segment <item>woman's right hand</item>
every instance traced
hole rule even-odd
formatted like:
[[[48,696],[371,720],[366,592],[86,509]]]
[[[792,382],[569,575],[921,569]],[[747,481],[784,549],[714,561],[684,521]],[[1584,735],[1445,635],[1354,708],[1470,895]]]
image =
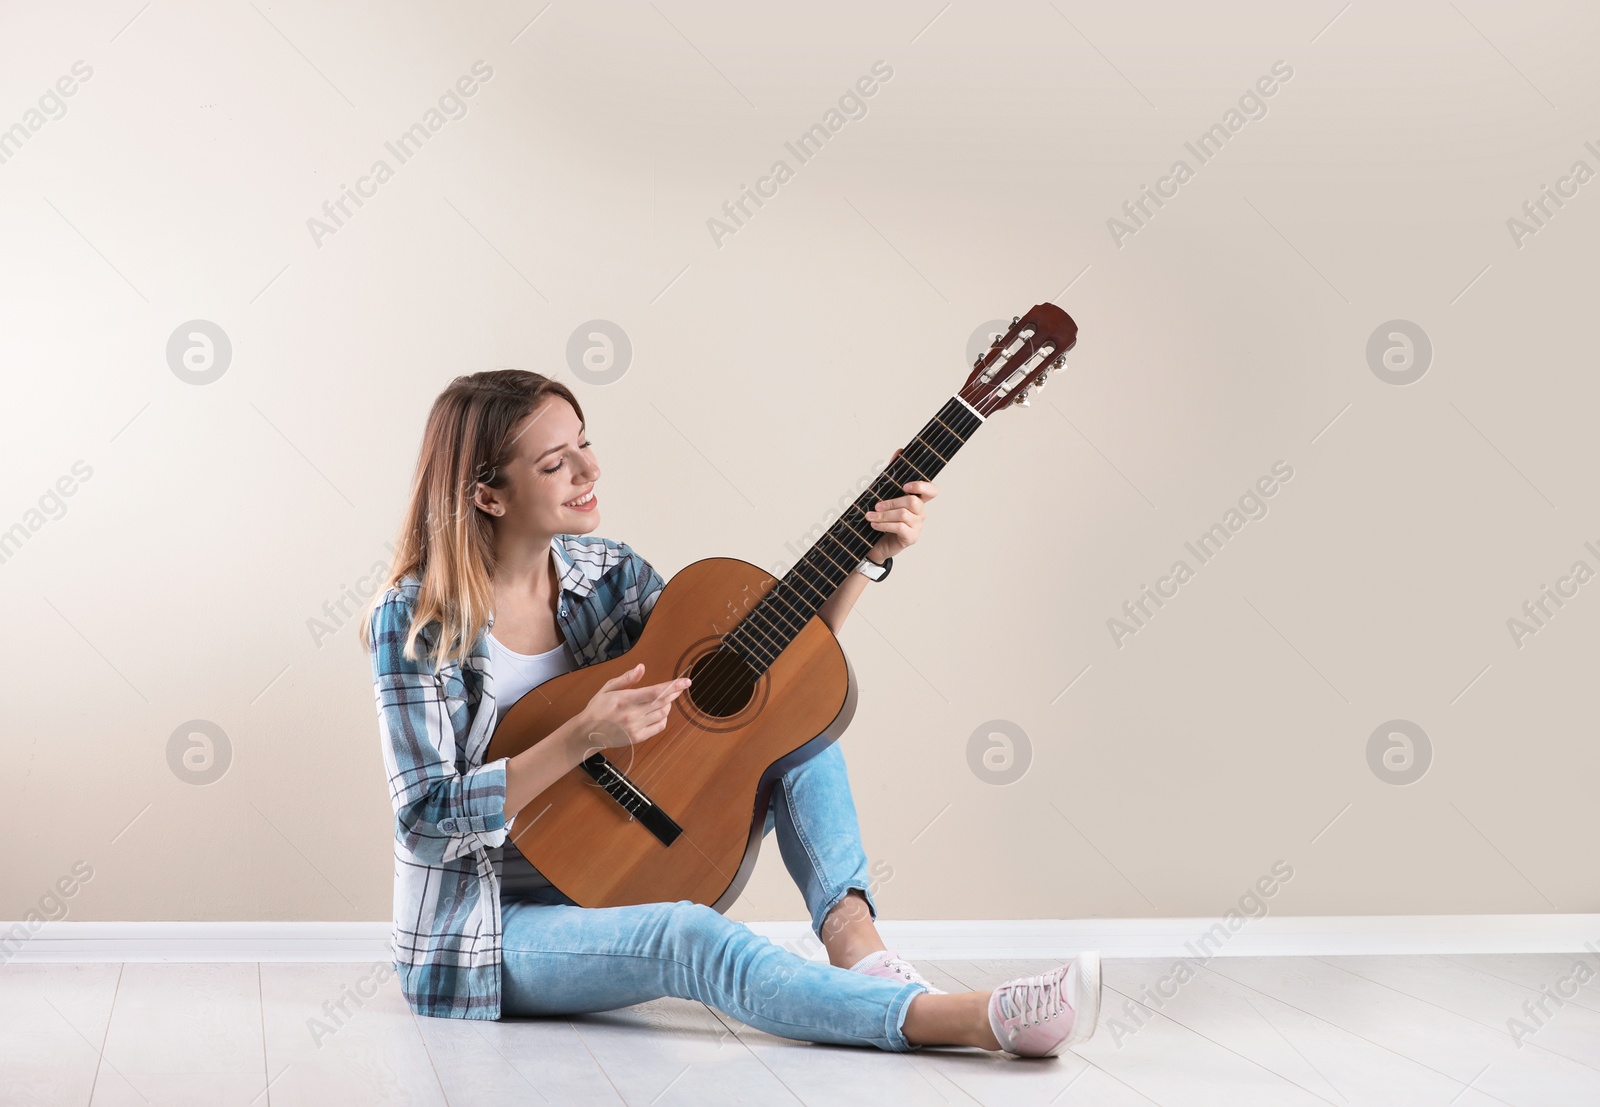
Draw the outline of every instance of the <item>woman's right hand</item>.
[[[645,671],[641,662],[633,668],[605,682],[592,698],[577,720],[576,739],[581,759],[601,750],[635,745],[655,736],[666,726],[672,703],[692,682],[687,677],[649,686],[634,687]]]

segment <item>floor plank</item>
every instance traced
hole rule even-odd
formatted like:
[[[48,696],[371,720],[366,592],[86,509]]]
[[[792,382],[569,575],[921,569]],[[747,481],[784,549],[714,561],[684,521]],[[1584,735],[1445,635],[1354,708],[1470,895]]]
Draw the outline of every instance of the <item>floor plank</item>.
[[[1576,966],[1581,963],[1593,974],[1569,1001],[1574,1005],[1600,1013],[1600,955],[1564,953],[1559,954],[1507,955],[1451,955],[1447,959],[1456,963],[1536,991],[1546,987],[1554,988],[1559,982],[1575,975]]]
[[[1600,1012],[1585,1008],[1553,992],[1548,993],[1500,979],[1442,957],[1343,957],[1320,958],[1326,963],[1470,1019],[1492,1030],[1502,1031],[1525,1048],[1541,1048],[1600,1070]]]
[[[1466,1084],[1276,999],[1239,985],[1215,973],[1199,970],[1189,975],[1176,971],[1177,958],[1160,959],[1119,959],[1105,962],[1105,982],[1119,997],[1105,1007],[1105,1030],[1113,1046],[1140,1030],[1136,1020],[1123,1009],[1128,998],[1153,1006],[1169,1018],[1334,1103],[1388,1107],[1396,1103],[1487,1107],[1497,1101],[1467,1089]]]
[[[1600,1072],[1542,1049],[1517,1049],[1509,1035],[1312,958],[1216,957],[1207,962],[1206,970],[1243,984],[1387,1048],[1508,1103],[1534,1102],[1544,1107],[1600,1104]]]
[[[266,1055],[272,1082],[269,1095],[258,1100],[251,1107],[298,1107],[318,1107],[330,1103],[359,1107],[394,1104],[421,1107],[445,1107],[446,1100],[429,1050],[391,969],[379,980],[376,966],[353,963],[270,963],[259,966]]]
[[[782,1080],[758,1060],[729,1026],[705,1005],[694,1001],[668,997],[614,1011],[574,1015],[568,1020],[574,1034],[597,1061],[622,1099],[628,1104],[649,1104],[653,1107],[737,1105],[753,1102],[776,1105],[802,1102]]]
[[[822,1107],[839,1102],[841,1088],[850,1088],[850,1100],[873,1104],[877,1107],[942,1107],[952,1104],[976,1102],[942,1076],[931,1072],[923,1058],[915,1054],[894,1053],[869,1046],[860,1047],[804,1042],[772,1035],[723,1016],[719,1016],[747,1049],[800,1103]]]
[[[258,966],[246,963],[124,963],[105,1038],[103,1059],[90,1107],[119,1107],[152,1103],[224,1107],[247,1107],[266,1086]]]
[[[100,1063],[100,1054],[121,969],[120,964],[58,964],[13,962],[0,966],[0,1103],[80,1107],[90,1101]]]
[[[498,1022],[420,1017],[416,1021],[450,1104],[545,1102],[554,1104],[581,1103],[591,1107],[621,1107],[625,1101],[566,1018],[505,1019]]]
[[[1107,1035],[1099,1035],[1076,1048],[1077,1054],[1164,1107],[1314,1107],[1339,1101],[1313,1092],[1239,1052],[1164,1015],[1134,1002],[1144,1019],[1138,1033],[1115,1042]],[[1107,992],[1108,1000],[1117,993]]]

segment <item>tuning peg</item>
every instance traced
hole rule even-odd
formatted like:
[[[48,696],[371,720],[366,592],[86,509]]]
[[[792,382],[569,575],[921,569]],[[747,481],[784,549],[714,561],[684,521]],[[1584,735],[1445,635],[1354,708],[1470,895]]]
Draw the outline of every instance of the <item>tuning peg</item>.
[[[1051,369],[1048,367],[1042,371],[1034,383],[1032,387],[1042,390],[1046,383]]]
[[[1031,406],[1028,397],[1029,388],[1024,388],[1018,391],[1016,402],[1022,406]]]

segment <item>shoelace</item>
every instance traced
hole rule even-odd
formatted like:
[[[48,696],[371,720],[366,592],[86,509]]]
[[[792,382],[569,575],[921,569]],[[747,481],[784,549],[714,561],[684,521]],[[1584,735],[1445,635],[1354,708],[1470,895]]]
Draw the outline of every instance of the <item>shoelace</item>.
[[[1020,1013],[1023,1017],[1019,1027],[1035,1024],[1065,1013],[1070,1008],[1066,1002],[1064,988],[1052,988],[1050,982],[1057,978],[1053,973],[1027,977],[1000,992],[997,1003],[1008,1022]]]
[[[908,981],[915,979],[912,973],[911,968],[903,959],[897,957],[885,961],[885,965],[893,972],[903,977]]]

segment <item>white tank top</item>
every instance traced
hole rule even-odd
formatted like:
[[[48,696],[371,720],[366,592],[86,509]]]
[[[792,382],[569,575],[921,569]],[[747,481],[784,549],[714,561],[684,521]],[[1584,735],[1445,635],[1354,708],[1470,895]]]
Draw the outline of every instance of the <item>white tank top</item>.
[[[510,650],[497,639],[491,631],[488,635],[496,701],[496,726],[513,705],[531,689],[576,667],[575,660],[564,641],[552,650],[536,655],[521,654]]]
[[[576,662],[565,642],[550,651],[535,655],[520,654],[508,649],[491,632],[487,635],[496,701],[496,727],[511,707],[529,691],[548,680],[576,668]],[[551,887],[550,882],[534,868],[508,835],[503,845],[502,897],[532,894]]]

